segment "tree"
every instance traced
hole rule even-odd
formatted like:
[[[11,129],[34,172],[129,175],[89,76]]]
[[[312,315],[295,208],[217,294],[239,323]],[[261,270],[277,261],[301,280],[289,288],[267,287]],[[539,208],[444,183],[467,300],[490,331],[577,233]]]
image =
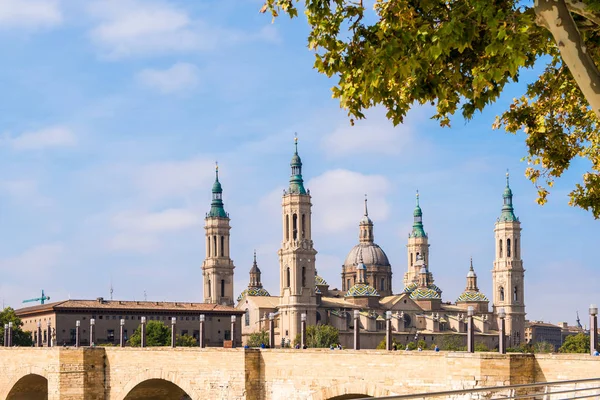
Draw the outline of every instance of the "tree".
[[[13,345],[20,346],[32,346],[33,342],[30,331],[23,331],[21,328],[23,324],[20,318],[16,314],[13,308],[7,307],[0,312],[0,339],[3,345],[4,335],[4,325],[10,322],[14,323],[13,324]]]
[[[187,334],[183,334],[185,335],[181,335],[176,338],[176,346],[183,347],[194,347],[198,345],[197,341],[194,337]]]
[[[590,350],[590,337],[582,333],[578,333],[580,334],[567,336],[559,350],[560,353],[588,353]]]
[[[534,346],[534,352],[537,353],[551,353],[555,352],[555,346],[552,344],[548,342],[544,341],[540,342],[536,342]]]
[[[437,108],[433,117],[443,126],[450,126],[450,117],[460,110],[464,118],[469,119],[498,98],[507,84],[518,81],[521,72],[536,65],[544,65],[544,69],[537,80],[529,84],[523,96],[514,100],[508,109],[499,116],[493,126],[514,134],[521,130],[525,132],[528,151],[524,158],[528,164],[525,174],[538,188],[538,203],[545,204],[550,188],[576,158],[584,158],[590,163],[589,170],[571,192],[569,204],[591,211],[595,218],[600,218],[600,135],[597,129],[600,116],[600,74],[597,65],[600,60],[600,0],[537,0],[526,2],[518,0],[375,0],[372,12],[365,8],[362,0],[304,0],[304,7],[310,28],[308,47],[315,52],[315,69],[329,77],[336,76],[338,80],[332,94],[348,112],[351,122],[365,117],[363,111],[378,104],[387,108],[387,118],[399,125],[412,105],[432,103]],[[270,11],[274,18],[282,11],[295,18],[298,14],[297,0],[266,0],[260,12]]]
[[[267,331],[263,330],[262,330],[258,332],[251,333],[248,338],[247,345],[250,347],[259,347],[263,344],[266,346],[270,345],[269,344],[269,335]]]
[[[439,349],[447,351],[466,351],[467,348],[464,344],[464,340],[463,336],[450,334],[445,335],[441,335],[439,339],[440,343],[439,344]]]
[[[327,348],[332,345],[336,346],[339,342],[339,332],[334,326],[319,324],[317,325],[309,325],[306,329],[306,346],[310,348]],[[294,344],[300,343],[300,334],[298,334],[295,339]]]
[[[146,323],[146,346],[152,347],[153,346],[166,346],[170,345],[171,339],[171,330],[164,324],[160,321],[151,320]],[[141,346],[141,326],[139,326],[131,336],[128,342],[131,346],[136,347]]]

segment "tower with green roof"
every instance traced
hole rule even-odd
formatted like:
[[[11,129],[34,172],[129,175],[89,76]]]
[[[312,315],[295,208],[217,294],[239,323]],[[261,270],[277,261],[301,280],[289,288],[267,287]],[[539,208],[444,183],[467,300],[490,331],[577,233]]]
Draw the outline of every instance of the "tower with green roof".
[[[428,237],[424,229],[422,220],[423,214],[420,204],[419,194],[417,190],[416,197],[416,203],[413,215],[413,230],[408,234],[407,255],[407,262],[408,266],[407,271],[404,276],[404,286],[407,287],[411,284],[417,282],[420,271],[420,267],[416,262],[418,258],[423,260],[426,265],[429,265],[429,250]]]
[[[506,313],[506,331],[509,336],[509,346],[519,345],[524,339],[525,318],[524,289],[524,270],[521,255],[521,225],[519,218],[515,216],[513,205],[513,195],[509,182],[509,175],[507,171],[506,176],[506,185],[503,195],[503,203],[500,215],[495,224],[495,258],[492,272],[493,286],[493,311],[495,315],[501,307]]]
[[[282,246],[278,252],[280,265],[280,290],[281,298],[279,308],[280,327],[279,331],[281,336],[278,340],[285,339],[294,340],[301,327],[301,313],[307,313],[307,325],[316,325],[316,308],[315,279],[316,275],[315,262],[316,251],[313,247],[311,228],[311,199],[310,192],[305,189],[302,174],[302,162],[298,152],[298,142],[296,137],[295,142],[295,150],[290,164],[291,172],[288,189],[284,191],[282,201],[283,231]]]
[[[222,196],[223,192],[218,173],[218,164],[215,168],[215,181],[212,187],[212,198],[210,211],[206,214],[205,221],[206,251],[206,257],[202,266],[203,276],[204,302],[209,303],[227,305],[233,305],[234,301],[233,295],[234,269],[235,267],[230,257],[230,220],[229,215],[225,211]]]

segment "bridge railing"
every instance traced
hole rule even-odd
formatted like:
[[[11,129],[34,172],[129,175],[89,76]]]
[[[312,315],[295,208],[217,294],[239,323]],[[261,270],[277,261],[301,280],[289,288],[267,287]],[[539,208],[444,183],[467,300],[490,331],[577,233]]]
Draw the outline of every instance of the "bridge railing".
[[[541,382],[529,384],[523,384],[456,390],[425,393],[376,397],[376,399],[387,400],[428,399],[442,398],[449,399],[531,399],[539,400],[576,399],[593,398],[600,399],[600,378],[591,378],[587,379],[571,380],[548,382]]]

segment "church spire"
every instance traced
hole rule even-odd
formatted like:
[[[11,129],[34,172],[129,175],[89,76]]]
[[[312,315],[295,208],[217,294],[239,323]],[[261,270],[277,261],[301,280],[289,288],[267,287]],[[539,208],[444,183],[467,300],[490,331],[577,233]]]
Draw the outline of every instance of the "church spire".
[[[289,192],[291,194],[307,194],[303,184],[302,171],[302,164],[300,156],[298,154],[298,139],[297,137],[294,139],[295,143],[295,152],[293,156],[290,164],[291,168],[291,172]]]
[[[416,196],[416,206],[413,214],[414,218],[413,229],[409,237],[414,237],[412,238],[421,237],[427,237],[423,227],[422,218],[422,211],[420,207],[419,200],[419,193],[417,189]]]
[[[511,222],[518,221],[518,219],[515,215],[512,200],[513,196],[509,184],[509,173],[507,169],[506,176],[506,186],[503,195],[503,205],[501,215],[499,219],[500,222]]]
[[[369,218],[368,213],[367,200],[367,196],[365,193],[364,208],[364,215],[360,221],[359,226],[359,243],[371,243],[374,241],[373,226],[373,221]]]
[[[210,212],[207,215],[207,217],[213,217],[228,218],[228,216],[224,209],[223,205],[222,196],[222,187],[219,181],[218,174],[218,163],[216,163],[215,168],[215,181],[212,187],[212,199]]]
[[[473,265],[473,260],[471,256],[470,263],[470,267],[469,271],[467,275],[467,282],[466,291],[477,291],[479,290],[477,286],[477,277],[474,270]]]
[[[256,250],[254,250],[254,258],[253,265],[250,271],[250,280],[249,289],[253,288],[258,289],[262,288],[261,277],[261,272],[257,265],[256,254]]]

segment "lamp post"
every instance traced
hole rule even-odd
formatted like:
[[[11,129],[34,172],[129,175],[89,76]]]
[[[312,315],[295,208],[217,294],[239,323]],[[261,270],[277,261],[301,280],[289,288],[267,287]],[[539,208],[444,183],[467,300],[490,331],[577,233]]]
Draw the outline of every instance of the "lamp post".
[[[303,350],[306,344],[306,327],[307,315],[306,313],[302,313],[301,316],[301,347]]]
[[[49,319],[47,322],[47,347],[52,347],[52,337],[51,326],[51,322]]]
[[[505,323],[505,319],[506,315],[505,310],[504,308],[500,308],[498,312],[498,316],[500,320],[499,323],[499,353],[501,354],[505,354],[506,352],[506,344]]]
[[[274,349],[275,345],[274,324],[274,313],[269,313],[269,347]]]
[[[172,317],[171,320],[171,347],[174,348],[175,348],[176,344],[176,338],[175,340],[176,332],[176,323],[177,319],[176,317]]]
[[[12,330],[13,326],[13,322],[9,322],[8,325],[8,346],[11,347],[13,346],[13,334]]]
[[[76,329],[75,346],[76,348],[80,347],[80,325],[81,323],[78,319],[76,322]]]
[[[590,354],[594,354],[597,349],[598,351],[598,319],[597,321],[598,308],[596,304],[591,304],[589,308],[590,318]]]
[[[231,336],[232,348],[234,348],[236,347],[235,338],[235,329],[236,317],[237,316],[233,315],[231,317]]]
[[[360,311],[358,310],[354,310],[354,349],[359,351],[360,347]]]
[[[147,317],[143,316],[141,318],[141,346],[143,349],[146,345],[146,332],[145,328],[146,324],[146,318]]]
[[[124,319],[120,319],[120,347],[124,347],[125,344],[124,331],[125,320]]]
[[[386,311],[385,315],[386,323],[386,350],[391,350],[392,348],[392,339],[391,324],[391,320],[392,312],[390,311]]]
[[[41,325],[41,321],[38,321],[37,324],[37,334],[36,343],[37,347],[42,347],[42,336]]]
[[[471,305],[467,309],[468,322],[467,331],[467,351],[471,353],[475,352],[474,351],[474,325],[473,319],[474,313],[474,309]]]
[[[200,324],[199,337],[199,344],[200,348],[204,348],[205,325],[205,315],[203,314],[202,313],[199,317]]]
[[[8,347],[8,324],[4,324],[4,339],[3,344],[4,342],[4,347]]]
[[[94,336],[95,324],[95,320],[96,319],[92,318],[90,320],[90,340],[89,345],[93,347],[94,345]]]

